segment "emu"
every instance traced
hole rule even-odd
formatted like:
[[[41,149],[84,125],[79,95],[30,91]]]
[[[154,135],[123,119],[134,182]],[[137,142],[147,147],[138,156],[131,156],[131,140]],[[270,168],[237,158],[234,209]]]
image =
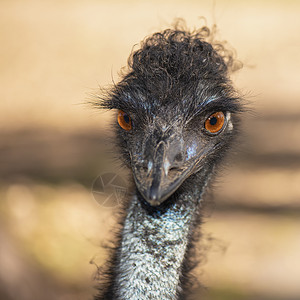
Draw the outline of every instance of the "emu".
[[[201,221],[201,209],[204,192],[212,178],[222,166],[223,158],[231,147],[239,130],[242,107],[241,99],[233,86],[229,76],[234,67],[235,61],[231,53],[220,44],[207,42],[211,37],[210,30],[206,27],[193,31],[175,27],[154,34],[143,41],[140,49],[132,53],[128,61],[128,70],[119,82],[103,96],[99,96],[96,104],[102,108],[116,110],[115,129],[117,146],[123,163],[131,170],[133,187],[124,215],[118,241],[114,250],[104,282],[99,289],[99,294],[93,299],[136,300],[155,300],[186,299],[191,270],[194,266],[192,257],[196,230]]]

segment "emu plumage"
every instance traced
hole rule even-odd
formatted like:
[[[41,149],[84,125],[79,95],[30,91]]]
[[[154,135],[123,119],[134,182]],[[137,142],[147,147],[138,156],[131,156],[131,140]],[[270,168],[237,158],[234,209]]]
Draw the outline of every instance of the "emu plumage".
[[[126,116],[125,121],[131,125],[125,131],[116,121],[117,145],[121,152],[123,162],[132,170],[134,186],[124,220],[118,245],[115,250],[109,272],[109,282],[95,299],[145,300],[154,299],[160,300],[183,299],[186,295],[186,286],[190,269],[189,258],[196,226],[200,223],[202,195],[213,173],[218,169],[227,149],[230,148],[237,133],[241,104],[229,78],[229,74],[234,62],[232,56],[219,44],[212,45],[206,41],[209,36],[209,30],[205,27],[194,32],[178,29],[169,29],[151,36],[143,42],[140,49],[133,53],[129,59],[129,69],[121,81],[108,92],[107,96],[100,99],[100,107],[119,110]],[[209,131],[206,126],[208,119],[213,127],[218,120],[210,121],[217,111],[225,118],[218,132]]]

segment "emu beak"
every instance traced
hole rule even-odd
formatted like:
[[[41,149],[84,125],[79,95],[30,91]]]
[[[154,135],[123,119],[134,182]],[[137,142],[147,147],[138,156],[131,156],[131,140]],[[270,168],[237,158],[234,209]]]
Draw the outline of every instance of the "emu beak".
[[[146,161],[148,167],[145,167],[146,163],[142,164],[137,160],[132,165],[134,178],[137,188],[147,202],[152,206],[157,206],[164,202],[168,198],[176,191],[187,177],[192,173],[193,165],[184,163],[184,161],[179,161],[175,159],[179,157],[183,158],[184,154],[176,145],[168,146],[162,141],[156,146],[154,153],[152,153],[151,158]]]

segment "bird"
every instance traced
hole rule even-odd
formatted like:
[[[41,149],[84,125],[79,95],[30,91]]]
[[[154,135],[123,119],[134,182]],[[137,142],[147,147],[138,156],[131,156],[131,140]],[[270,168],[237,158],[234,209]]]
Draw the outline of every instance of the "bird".
[[[117,300],[177,300],[186,299],[189,293],[190,272],[193,267],[193,253],[196,233],[201,223],[204,194],[213,179],[223,167],[224,158],[234,144],[239,133],[243,109],[242,98],[234,87],[230,77],[235,65],[236,60],[232,52],[221,43],[212,41],[212,31],[206,26],[192,30],[177,26],[154,33],[142,41],[139,49],[132,52],[129,57],[127,70],[123,73],[120,81],[98,96],[95,104],[102,109],[114,110],[115,114],[113,125],[115,136],[115,148],[119,154],[121,162],[129,169],[132,186],[124,211],[116,243],[94,300],[112,299]]]

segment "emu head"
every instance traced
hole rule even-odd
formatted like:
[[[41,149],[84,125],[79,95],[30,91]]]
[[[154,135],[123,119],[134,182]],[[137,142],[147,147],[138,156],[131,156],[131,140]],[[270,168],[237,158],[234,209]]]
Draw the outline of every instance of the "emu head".
[[[207,27],[198,31],[193,33],[179,30],[167,30],[155,34],[144,41],[141,48],[132,54],[129,60],[129,71],[101,103],[102,107],[117,110],[116,128],[119,146],[122,151],[123,160],[132,170],[134,179],[138,190],[145,200],[152,206],[158,206],[177,190],[188,177],[208,167],[212,168],[217,164],[230,144],[238,126],[238,118],[237,114],[240,110],[240,103],[228,77],[228,70],[232,63],[232,57],[218,44],[218,51],[205,41],[204,36],[207,32]]]

